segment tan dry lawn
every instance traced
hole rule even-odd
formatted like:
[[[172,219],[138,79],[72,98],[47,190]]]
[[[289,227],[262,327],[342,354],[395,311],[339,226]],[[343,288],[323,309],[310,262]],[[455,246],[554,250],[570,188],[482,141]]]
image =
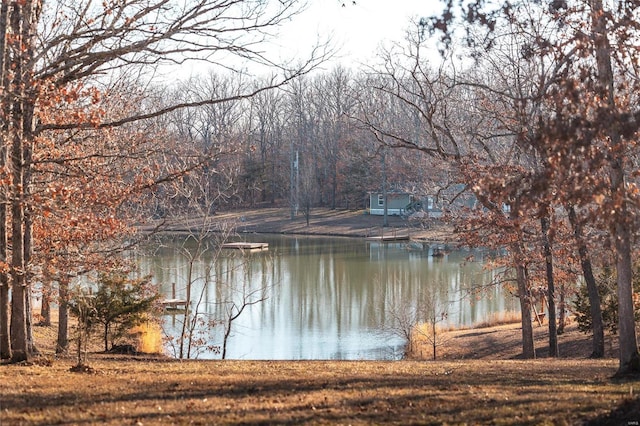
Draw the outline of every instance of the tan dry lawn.
[[[386,235],[408,235],[414,240],[441,243],[455,244],[457,240],[452,227],[436,220],[429,223],[420,223],[393,216],[388,217],[388,227],[382,228],[383,217],[364,214],[364,210],[333,210],[326,208],[315,208],[311,211],[308,225],[304,215],[299,214],[291,221],[290,212],[287,208],[257,208],[252,210],[217,212],[213,220],[233,226],[238,233],[264,233],[358,237],[364,237]],[[163,229],[168,232],[182,232],[197,228],[202,221],[195,219],[182,219],[174,223],[164,223]],[[148,224],[144,229],[153,228],[159,224]]]
[[[479,328],[455,329],[441,332],[436,340],[439,345],[436,350],[437,359],[453,360],[470,359],[503,360],[520,358],[522,352],[521,327],[519,322]],[[572,358],[578,360],[589,358],[593,350],[591,335],[578,331],[577,323],[570,321],[567,326],[564,333],[558,336],[559,357],[564,358]],[[534,322],[534,338],[537,357],[542,358],[547,358],[549,353],[548,342],[548,324],[545,320],[541,326]],[[431,360],[433,351],[431,345],[422,336],[418,336],[415,351],[410,358]],[[618,359],[618,347],[617,336],[606,334],[605,339],[605,357]]]
[[[544,424],[582,424],[585,420],[601,417],[623,404],[636,403],[634,386],[640,390],[638,383],[612,381],[616,366],[615,360],[539,360],[527,362],[514,360],[420,361],[381,362],[345,361],[256,362],[252,361],[180,361],[93,355],[90,363],[96,372],[75,373],[70,371],[73,360],[55,360],[52,366],[34,365],[5,365],[0,368],[0,381],[3,385],[0,406],[0,425],[102,424],[116,425],[205,424]],[[614,425],[638,415],[638,410],[615,419]]]

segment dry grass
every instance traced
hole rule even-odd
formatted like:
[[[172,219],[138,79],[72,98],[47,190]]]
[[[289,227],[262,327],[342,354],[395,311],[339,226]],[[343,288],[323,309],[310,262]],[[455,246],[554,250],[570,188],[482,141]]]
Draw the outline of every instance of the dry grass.
[[[502,325],[515,324],[519,323],[521,320],[521,313],[518,311],[506,311],[504,312],[498,312],[490,313],[485,320],[474,325],[474,329],[488,328]]]
[[[477,359],[494,360],[499,359],[506,360],[519,358],[522,352],[521,339],[521,322],[503,321],[496,321],[491,325],[474,328],[437,329],[437,358],[448,360]],[[578,360],[587,359],[593,351],[591,336],[580,332],[575,322],[569,322],[564,333],[558,336],[559,356],[563,358],[572,358]],[[413,352],[408,356],[412,359],[432,360],[432,349],[429,329],[416,333]],[[547,357],[549,353],[548,342],[548,325],[545,321],[541,326],[536,322],[534,326],[534,337],[537,357]],[[605,356],[612,359],[618,357],[617,337],[609,335],[606,337]]]
[[[542,361],[386,362],[353,362],[311,361],[303,362],[195,361],[188,362],[111,358],[99,356],[92,361],[93,373],[71,373],[71,361],[57,361],[51,366],[31,366],[11,365],[0,368],[0,381],[12,384],[3,388],[1,425],[26,424],[201,424],[323,424],[410,424],[573,424],[605,415],[613,408],[632,400],[632,384],[612,382],[609,378],[615,369],[615,361]]]
[[[290,220],[290,210],[286,208],[257,208],[252,210],[218,212],[215,216],[217,221],[235,224],[237,232],[242,233],[247,232],[337,236],[358,237],[374,236],[396,232],[410,235],[415,240],[444,243],[456,243],[451,226],[436,221],[432,226],[426,227],[409,221],[397,216],[388,216],[389,226],[383,229],[383,216],[366,215],[363,210],[334,210],[326,208],[312,208],[308,225],[305,216],[301,214]],[[198,225],[198,220],[193,220],[182,219],[167,225],[167,231],[178,232]]]
[[[437,352],[437,357],[460,359],[467,358],[478,358],[470,348],[483,342],[474,342],[471,337],[482,334],[481,330],[490,328],[493,333],[501,326],[508,326],[503,329],[519,329],[520,316],[519,312],[512,312],[500,312],[490,314],[486,320],[471,327],[458,327],[450,325],[444,326],[440,324],[435,324],[435,338],[434,337],[433,325],[428,323],[422,323],[415,327],[412,332],[412,343],[408,357],[415,359],[432,359],[433,355],[433,344],[435,340]],[[455,341],[455,340],[461,337],[466,337],[464,346]]]
[[[590,419],[601,425],[612,410],[618,409],[609,424],[626,424],[627,420],[639,420],[638,400],[634,395],[635,382],[611,380],[618,364],[612,359],[603,360],[569,359],[526,361],[511,360],[415,361],[388,362],[324,361],[271,362],[267,361],[179,361],[148,357],[131,357],[90,354],[90,370],[71,372],[74,358],[56,359],[52,364],[6,365],[0,367],[0,382],[4,384],[0,404],[0,425],[99,424],[118,425],[213,424],[544,424],[581,424]],[[37,328],[46,340],[56,334],[50,330]]]

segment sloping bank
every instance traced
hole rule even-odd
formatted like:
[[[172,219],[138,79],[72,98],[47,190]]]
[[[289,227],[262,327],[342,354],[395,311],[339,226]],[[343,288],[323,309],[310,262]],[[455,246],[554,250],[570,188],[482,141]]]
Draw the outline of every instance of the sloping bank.
[[[370,215],[363,210],[333,210],[325,208],[312,209],[307,222],[307,216],[298,213],[292,220],[290,210],[283,208],[260,208],[251,210],[216,212],[212,219],[214,224],[222,224],[234,226],[237,233],[264,233],[314,235],[356,237],[367,237],[385,235],[396,233],[409,235],[412,239],[435,243],[454,244],[456,240],[452,227],[436,220],[418,222],[396,216],[388,216],[388,226],[383,226],[383,217]],[[142,230],[151,230],[160,224],[162,232],[192,232],[202,228],[203,219],[199,218],[183,218],[178,220],[157,221],[144,225]]]

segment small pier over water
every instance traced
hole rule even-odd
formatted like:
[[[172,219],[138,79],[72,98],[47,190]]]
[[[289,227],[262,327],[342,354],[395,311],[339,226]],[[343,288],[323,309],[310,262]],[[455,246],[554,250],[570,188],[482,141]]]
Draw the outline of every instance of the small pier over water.
[[[222,248],[229,249],[235,249],[253,251],[259,251],[268,250],[269,243],[259,242],[232,242],[230,243],[226,243],[222,245]]]
[[[162,301],[161,300],[161,304],[165,310],[185,310],[187,305],[187,301],[182,299],[166,299]]]
[[[390,242],[388,241],[405,241],[410,240],[410,236],[407,234],[398,234],[392,233],[392,234],[376,236],[371,236],[366,238],[367,241]]]
[[[176,298],[176,286],[175,282],[171,284],[172,290],[171,298],[164,299],[160,303],[164,310],[173,311],[186,310],[188,304],[188,300]]]

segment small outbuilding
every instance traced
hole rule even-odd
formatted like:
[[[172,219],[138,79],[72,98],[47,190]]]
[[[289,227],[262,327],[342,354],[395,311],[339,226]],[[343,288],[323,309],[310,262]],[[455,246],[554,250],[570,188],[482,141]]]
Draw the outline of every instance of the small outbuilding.
[[[385,203],[386,202],[387,211],[387,215],[404,215],[409,213],[409,210],[415,201],[414,195],[404,192],[390,192],[392,191],[386,193],[386,200],[385,199],[385,195],[381,192],[373,192],[369,193],[369,213],[372,215],[384,215]]]

